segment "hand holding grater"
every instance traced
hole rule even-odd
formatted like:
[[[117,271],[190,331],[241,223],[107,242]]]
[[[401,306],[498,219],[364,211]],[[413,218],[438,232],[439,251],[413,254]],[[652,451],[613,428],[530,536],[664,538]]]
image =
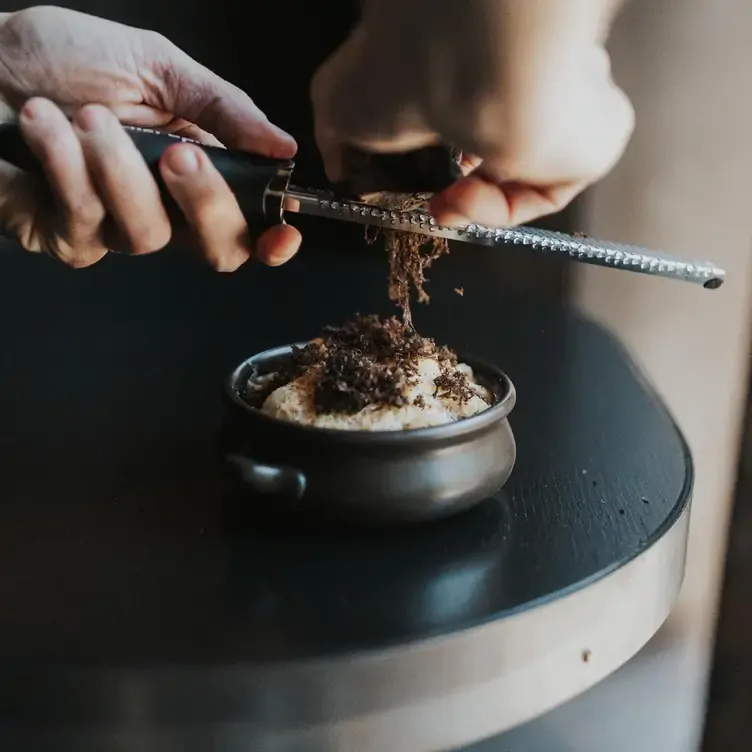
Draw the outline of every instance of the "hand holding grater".
[[[350,181],[341,187],[341,197],[299,188],[291,184],[294,161],[273,159],[201,144],[188,138],[146,129],[124,126],[156,179],[166,207],[172,217],[180,215],[159,174],[158,163],[166,148],[177,142],[193,143],[203,150],[234,192],[252,233],[283,222],[286,211],[444,238],[456,241],[502,248],[516,245],[541,254],[564,256],[575,261],[695,283],[714,290],[723,284],[725,272],[710,262],[688,260],[630,245],[611,243],[554,232],[529,228],[494,229],[475,224],[458,227],[442,226],[429,214],[421,210],[398,211],[385,209],[359,200],[348,200],[347,195],[362,195],[384,191],[404,193],[438,192],[458,177],[449,151],[435,147],[408,155],[363,156]],[[44,177],[43,168],[27,146],[16,123],[0,123],[0,159],[28,172]]]

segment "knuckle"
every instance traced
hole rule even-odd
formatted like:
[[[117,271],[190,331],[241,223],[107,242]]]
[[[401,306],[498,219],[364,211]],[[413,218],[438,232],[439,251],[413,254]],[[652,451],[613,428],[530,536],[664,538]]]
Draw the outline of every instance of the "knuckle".
[[[240,254],[225,254],[215,255],[214,254],[206,256],[211,267],[216,271],[222,273],[232,273],[238,270],[246,260],[246,256],[241,257]]]
[[[24,44],[35,41],[38,36],[38,25],[40,21],[45,22],[45,17],[44,8],[40,6],[25,8],[11,15],[6,23],[3,27],[3,42],[7,41]]]
[[[105,211],[103,207],[100,203],[93,201],[82,201],[75,198],[66,202],[66,205],[70,219],[77,225],[94,228],[100,225],[105,216]]]
[[[61,240],[53,244],[50,250],[50,254],[64,265],[72,269],[80,269],[92,266],[102,259],[107,253],[106,248],[97,240],[92,238],[90,241],[72,242]]]
[[[170,39],[160,32],[152,30],[142,30],[141,32],[144,43],[147,47],[169,53],[171,51],[176,47]]]
[[[186,214],[190,217],[197,227],[210,229],[221,226],[226,223],[229,215],[227,209],[217,197],[211,194],[207,194],[195,196],[186,210]]]
[[[40,253],[44,251],[45,244],[42,238],[35,228],[33,223],[28,221],[24,221],[8,227],[11,233],[25,250],[35,253]]]
[[[97,125],[109,125],[117,121],[117,119],[110,109],[101,104],[92,103],[84,105],[75,112],[73,119],[76,124],[80,126],[86,126],[85,120],[90,115],[95,116]]]
[[[79,269],[88,268],[99,262],[105,254],[100,252],[96,253],[77,252],[71,255],[66,255],[58,254],[58,259],[66,266],[74,270]]]
[[[133,255],[144,255],[156,252],[164,248],[171,241],[171,229],[168,224],[166,227],[158,226],[146,226],[130,234],[129,241]]]

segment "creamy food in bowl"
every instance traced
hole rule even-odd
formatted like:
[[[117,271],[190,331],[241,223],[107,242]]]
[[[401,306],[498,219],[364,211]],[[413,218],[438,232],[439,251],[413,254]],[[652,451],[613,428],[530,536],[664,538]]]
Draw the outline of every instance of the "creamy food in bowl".
[[[515,464],[516,446],[508,418],[516,399],[514,386],[502,370],[468,355],[460,358],[397,320],[368,316],[355,318],[341,327],[328,327],[319,338],[304,344],[283,346],[255,354],[239,365],[229,377],[226,391],[228,410],[220,435],[220,451],[229,479],[250,509],[285,518],[360,525],[413,524],[452,515],[491,497],[507,480]]]
[[[494,402],[494,393],[477,381],[470,365],[460,362],[451,351],[420,335],[395,318],[381,319],[375,316],[355,317],[341,327],[327,328],[319,338],[292,352],[290,360],[279,371],[261,375],[252,373],[246,386],[246,395],[251,403],[269,416],[309,426],[341,430],[378,431],[398,431],[443,425],[473,416],[489,408]]]

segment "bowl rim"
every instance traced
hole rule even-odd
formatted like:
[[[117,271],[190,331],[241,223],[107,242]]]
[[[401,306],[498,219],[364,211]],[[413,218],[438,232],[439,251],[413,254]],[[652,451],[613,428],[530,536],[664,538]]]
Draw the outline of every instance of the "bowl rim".
[[[254,361],[264,358],[282,357],[291,352],[292,348],[305,346],[309,342],[299,342],[266,349],[247,358],[234,368],[225,382],[225,392],[233,405],[241,409],[243,413],[264,424],[305,436],[372,444],[416,441],[421,440],[445,440],[476,432],[507,418],[516,404],[516,389],[508,375],[497,367],[478,358],[458,353],[459,361],[497,382],[501,388],[501,395],[497,402],[487,409],[477,414],[451,423],[414,429],[370,431],[339,429],[305,425],[267,415],[245,401],[238,386],[246,384],[249,372],[255,365]]]

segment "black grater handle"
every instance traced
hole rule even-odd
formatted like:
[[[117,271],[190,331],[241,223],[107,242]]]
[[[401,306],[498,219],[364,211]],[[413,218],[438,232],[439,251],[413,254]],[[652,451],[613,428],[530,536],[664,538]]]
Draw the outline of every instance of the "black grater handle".
[[[176,143],[191,143],[201,148],[226,181],[236,197],[251,232],[257,234],[267,228],[282,223],[284,193],[288,186],[294,164],[293,160],[278,160],[240,151],[205,145],[191,139],[157,131],[129,126],[123,126],[135,144],[155,178],[164,204],[171,219],[180,221],[182,214],[166,188],[159,171],[159,161],[168,147]],[[41,164],[25,142],[16,122],[0,123],[0,160],[7,162],[26,172],[44,178],[45,174]]]

